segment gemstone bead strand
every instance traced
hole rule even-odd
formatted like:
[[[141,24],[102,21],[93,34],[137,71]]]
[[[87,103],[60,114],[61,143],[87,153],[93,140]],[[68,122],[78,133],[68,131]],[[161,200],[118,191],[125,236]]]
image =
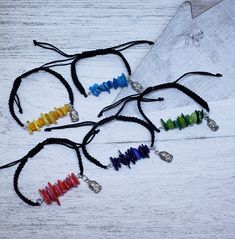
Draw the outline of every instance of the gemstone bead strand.
[[[98,97],[101,92],[106,92],[110,93],[110,89],[117,89],[118,87],[123,88],[128,86],[128,82],[126,77],[122,72],[122,75],[115,78],[111,81],[103,82],[102,84],[98,84],[96,83],[92,86],[89,87],[90,92],[95,96],[97,96]]]
[[[119,150],[119,155],[117,158],[113,157],[110,157],[111,164],[117,172],[121,166],[121,165],[125,165],[130,168],[131,168],[130,165],[131,163],[134,164],[139,160],[143,158],[149,158],[149,155],[150,151],[148,146],[143,144],[139,146],[138,149],[132,147],[128,149],[125,153],[121,153]]]
[[[201,124],[204,117],[204,113],[203,110],[199,111],[197,110],[192,113],[193,114],[188,115],[180,114],[182,115],[178,116],[176,120],[173,120],[169,119],[166,121],[165,121],[162,119],[160,120],[163,127],[166,131],[178,128],[180,130],[185,128],[189,126],[191,126],[195,124]]]
[[[53,202],[56,202],[59,206],[61,205],[59,199],[59,197],[63,195],[65,193],[70,189],[74,187],[77,187],[80,183],[80,182],[77,176],[73,173],[69,175],[68,175],[65,180],[58,180],[53,186],[49,181],[47,186],[44,187],[46,188],[40,189],[39,188],[39,193],[43,200],[47,205],[49,205]]]
[[[28,130],[29,134],[33,134],[33,132],[38,131],[44,126],[47,126],[51,124],[56,124],[58,119],[67,116],[68,113],[70,113],[70,117],[73,122],[78,121],[78,115],[77,111],[68,104],[65,104],[64,106],[56,108],[54,108],[54,110],[44,114],[42,112],[39,118],[37,120],[27,121],[27,124],[26,129]]]

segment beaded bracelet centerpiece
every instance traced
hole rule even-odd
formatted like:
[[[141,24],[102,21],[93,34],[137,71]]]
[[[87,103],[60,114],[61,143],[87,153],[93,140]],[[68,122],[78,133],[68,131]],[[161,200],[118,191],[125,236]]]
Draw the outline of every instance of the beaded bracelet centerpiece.
[[[165,151],[158,151],[154,148],[151,148],[146,145],[141,144],[136,148],[132,147],[128,149],[123,154],[119,149],[119,156],[117,157],[110,157],[111,164],[109,165],[112,167],[118,172],[122,165],[128,166],[126,167],[131,168],[130,164],[136,164],[136,162],[142,159],[151,157],[150,156],[150,150],[155,150],[155,154],[157,154],[162,160],[167,162],[170,163],[173,159],[173,155]]]
[[[59,197],[63,195],[65,193],[70,189],[74,187],[77,187],[80,183],[79,179],[78,178],[73,172],[72,174],[68,175],[65,180],[57,180],[57,184],[56,182],[53,186],[50,182],[47,183],[49,184],[42,189],[39,189],[39,193],[43,201],[48,205],[49,205],[53,202],[56,202],[59,206],[61,205],[59,199]]]
[[[64,106],[56,108],[48,113],[41,113],[40,117],[36,120],[31,121],[27,121],[27,125],[26,127],[29,133],[29,134],[33,134],[33,132],[38,131],[44,126],[47,126],[51,124],[56,124],[58,119],[67,116],[69,112],[69,114],[72,122],[75,122],[79,120],[78,112],[69,104],[65,104]]]
[[[48,184],[43,188],[38,190],[38,191],[40,195],[42,197],[36,200],[41,204],[44,202],[48,205],[53,204],[51,203],[55,202],[60,206],[61,204],[59,198],[72,188],[76,188],[80,185],[80,181],[79,178],[88,184],[88,186],[93,192],[98,193],[102,190],[102,186],[98,183],[96,181],[90,180],[87,176],[83,175],[80,174],[76,175],[72,173],[65,178],[67,179],[61,180],[57,180],[57,183],[56,183],[52,185],[49,181]]]
[[[95,83],[95,84],[89,87],[90,93],[97,97],[98,97],[101,92],[106,92],[110,93],[111,88],[112,89],[123,88],[128,87],[128,84],[130,84],[133,89],[134,90],[139,93],[143,90],[143,86],[142,86],[137,82],[132,81],[129,77],[128,80],[124,73],[123,73],[115,79],[114,77],[112,81],[110,80],[101,84],[99,84]]]
[[[201,124],[203,120],[203,119],[207,120],[207,124],[209,128],[213,131],[217,131],[219,128],[219,127],[215,121],[209,118],[209,116],[202,110],[195,110],[194,112],[189,115],[188,114],[186,115],[182,114],[175,120],[167,119],[169,120],[165,121],[162,119],[160,120],[163,127],[166,131],[178,128],[180,130],[193,125],[196,124]]]

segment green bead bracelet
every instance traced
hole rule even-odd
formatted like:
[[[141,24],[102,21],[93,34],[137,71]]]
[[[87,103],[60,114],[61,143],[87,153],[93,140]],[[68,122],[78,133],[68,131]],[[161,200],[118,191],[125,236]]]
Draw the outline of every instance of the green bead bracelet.
[[[181,130],[182,129],[187,128],[185,127],[191,126],[194,124],[201,124],[204,117],[204,113],[203,110],[199,111],[197,110],[192,113],[193,114],[188,115],[180,114],[182,115],[178,116],[176,120],[173,120],[169,119],[165,122],[162,118],[161,121],[161,123],[163,127],[166,131],[177,128]]]

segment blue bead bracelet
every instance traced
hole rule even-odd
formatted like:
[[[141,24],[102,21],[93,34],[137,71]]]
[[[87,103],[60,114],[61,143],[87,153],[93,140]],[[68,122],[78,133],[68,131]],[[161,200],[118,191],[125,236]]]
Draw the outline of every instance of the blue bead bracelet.
[[[115,78],[111,81],[103,82],[102,84],[98,84],[96,83],[92,86],[89,87],[90,92],[95,96],[97,96],[98,97],[101,92],[106,92],[110,93],[110,89],[117,89],[118,87],[123,88],[128,86],[128,82],[126,77],[122,72],[122,75]]]
[[[117,172],[121,166],[121,165],[125,165],[130,168],[130,163],[134,164],[139,160],[145,158],[149,158],[149,156],[150,150],[148,146],[143,144],[138,147],[139,148],[134,148],[132,147],[128,149],[125,153],[121,153],[119,150],[119,155],[117,158],[113,157],[110,157],[111,164]]]

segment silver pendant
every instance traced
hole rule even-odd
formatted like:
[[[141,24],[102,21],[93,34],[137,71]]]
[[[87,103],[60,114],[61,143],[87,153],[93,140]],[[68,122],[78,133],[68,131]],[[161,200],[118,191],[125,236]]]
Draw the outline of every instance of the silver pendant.
[[[70,111],[70,117],[72,122],[77,122],[79,120],[79,116],[77,111],[72,107]]]
[[[214,132],[218,130],[219,128],[219,127],[216,122],[212,119],[208,118],[207,120],[207,124],[210,129]]]
[[[210,129],[214,132],[218,130],[219,128],[219,127],[216,122],[212,119],[210,119],[208,115],[206,115],[203,117],[207,120],[207,124]]]
[[[89,185],[88,186],[93,192],[98,193],[102,190],[102,186],[97,182],[89,179],[87,176],[78,174],[78,176],[77,174],[78,178],[80,178],[85,182]]]
[[[136,91],[137,93],[141,93],[143,89],[143,87],[140,83],[136,82],[132,82],[131,85],[132,89]]]
[[[141,93],[143,91],[143,87],[139,82],[133,81],[129,78],[131,77],[128,78],[128,83],[131,85],[132,89],[138,93]]]
[[[168,163],[172,162],[173,158],[173,155],[165,151],[159,151],[155,150],[155,154],[157,154],[160,158],[161,159],[164,161],[168,162]]]
[[[93,192],[98,193],[102,190],[102,186],[95,181],[89,181],[88,184],[89,187]]]

